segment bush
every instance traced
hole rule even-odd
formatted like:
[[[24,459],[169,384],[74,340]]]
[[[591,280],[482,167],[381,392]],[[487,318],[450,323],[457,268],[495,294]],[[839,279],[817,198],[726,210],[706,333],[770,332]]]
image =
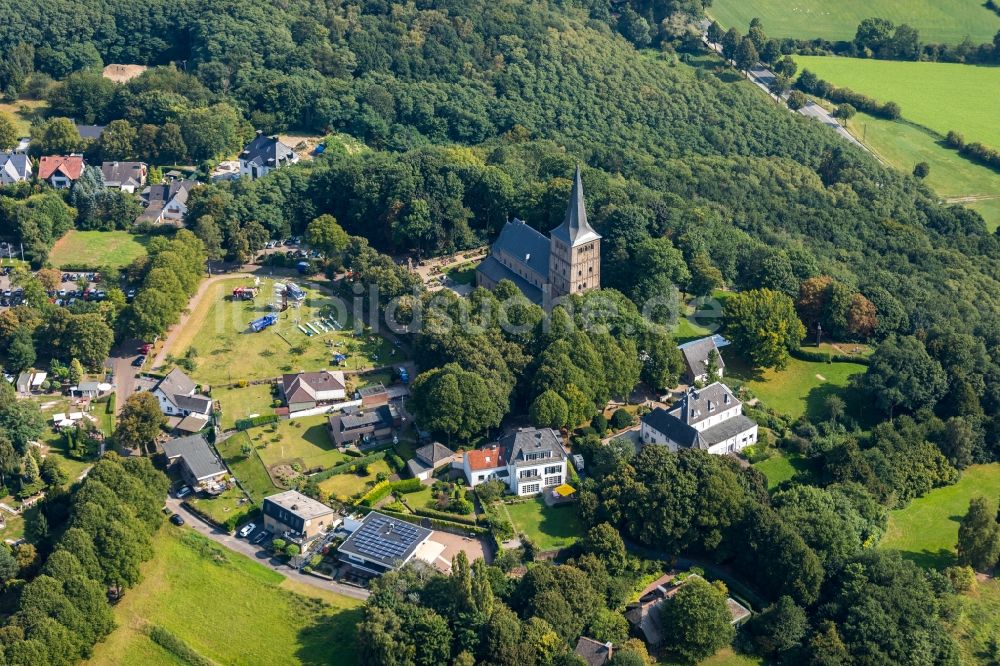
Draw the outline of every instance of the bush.
[[[618,408],[613,414],[610,420],[610,424],[613,429],[618,430],[628,427],[634,424],[635,420],[633,415],[623,408]]]
[[[602,435],[608,430],[608,422],[605,416],[599,413],[594,416],[591,421],[591,426],[598,435]]]
[[[358,468],[373,463],[386,457],[386,452],[380,451],[337,465],[317,474],[313,475],[310,480],[317,482],[324,480],[336,475],[358,470]]]
[[[275,552],[283,552],[286,545],[286,540],[279,538],[274,538],[271,543],[271,549]]]
[[[394,453],[391,453],[386,456],[386,460],[390,467],[393,471],[398,472],[404,469],[405,463],[402,458]]]
[[[361,497],[359,503],[364,506],[369,507],[373,506],[382,499],[386,497],[392,490],[390,483],[387,481],[381,481],[377,483]]]
[[[414,478],[402,480],[391,483],[391,488],[394,493],[408,494],[409,493],[417,492],[423,489],[423,485],[420,479]]]
[[[474,516],[460,515],[431,509],[421,508],[413,508],[414,514],[421,516],[459,523],[466,525],[478,525],[478,519]]]
[[[301,549],[298,545],[293,543],[288,543],[285,548],[285,553],[290,557],[295,557],[301,553]]]
[[[974,570],[969,566],[950,566],[943,571],[944,575],[949,581],[953,589],[957,593],[961,593],[969,591],[975,586],[976,579]]]
[[[182,662],[191,666],[213,666],[213,662],[198,653],[184,641],[166,629],[160,626],[154,625],[148,630],[148,634],[151,640],[175,656]]]
[[[243,431],[259,426],[277,422],[279,418],[276,414],[271,414],[267,415],[261,415],[247,419],[240,419],[235,422],[236,430]]]

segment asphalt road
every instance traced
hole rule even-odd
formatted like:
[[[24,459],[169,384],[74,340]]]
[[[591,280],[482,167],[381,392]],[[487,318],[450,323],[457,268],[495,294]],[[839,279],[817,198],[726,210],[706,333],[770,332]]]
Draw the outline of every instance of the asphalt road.
[[[135,392],[137,383],[137,373],[142,369],[132,365],[133,361],[139,356],[138,349],[140,341],[127,339],[112,349],[106,364],[112,373],[116,392],[116,414],[121,410],[127,398]]]
[[[365,601],[369,595],[368,590],[307,575],[276,560],[265,550],[246,539],[242,539],[227,533],[205,522],[198,516],[184,507],[181,501],[173,497],[167,497],[166,505],[170,510],[183,516],[186,524],[180,528],[168,525],[172,529],[192,529],[230,550],[250,558],[270,568],[286,577],[310,586]],[[257,534],[251,534],[251,540]]]

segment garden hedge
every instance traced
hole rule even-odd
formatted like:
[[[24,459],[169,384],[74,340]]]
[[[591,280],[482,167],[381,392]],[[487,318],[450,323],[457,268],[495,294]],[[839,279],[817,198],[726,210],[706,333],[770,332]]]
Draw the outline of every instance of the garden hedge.
[[[829,352],[823,352],[806,350],[799,348],[794,348],[789,351],[791,356],[800,360],[812,362],[835,363],[839,362],[848,363],[854,363],[862,365],[869,365],[870,361],[867,357],[853,356],[842,354],[836,354]]]
[[[246,419],[240,419],[235,422],[236,429],[240,431],[244,431],[251,428],[277,422],[280,418],[275,414],[270,414],[266,415],[261,415]]]
[[[382,459],[387,455],[385,451],[375,453],[348,461],[332,467],[324,471],[309,477],[312,480],[318,482],[325,480],[335,475],[342,474],[348,472],[351,468],[372,463]]]

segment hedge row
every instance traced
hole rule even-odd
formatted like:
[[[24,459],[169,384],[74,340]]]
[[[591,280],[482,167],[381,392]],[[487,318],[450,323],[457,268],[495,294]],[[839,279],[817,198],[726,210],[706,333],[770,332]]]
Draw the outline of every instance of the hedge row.
[[[1000,170],[1000,152],[990,147],[978,142],[966,143],[963,135],[955,131],[949,131],[946,138],[946,142],[949,146],[957,149],[961,155],[965,157],[994,169]]]
[[[196,504],[186,500],[182,502],[183,506],[203,519],[207,522],[220,528],[228,532],[233,532],[239,524],[250,518],[258,516],[261,509],[250,505],[246,505],[246,510],[242,511],[234,511],[221,523],[204,511]]]
[[[387,481],[380,481],[359,498],[359,503],[367,507],[372,507],[379,501],[387,496],[392,490],[391,484]]]
[[[379,511],[394,518],[421,525],[424,520],[429,520],[432,528],[450,532],[457,531],[461,534],[471,533],[481,536],[485,536],[489,534],[489,530],[483,527],[465,524],[454,521],[421,516],[382,509]]]
[[[901,116],[901,107],[896,103],[891,101],[883,104],[872,98],[847,88],[838,88],[829,82],[819,78],[808,70],[803,70],[796,84],[803,92],[825,98],[839,104],[847,103],[859,110],[878,117],[895,120]]]
[[[824,352],[805,350],[798,348],[794,348],[789,351],[791,356],[800,360],[814,362],[835,363],[839,362],[866,365],[870,365],[870,360],[865,357],[845,355],[846,354],[835,354],[828,352]]]
[[[405,494],[417,492],[423,489],[423,485],[419,478],[411,478],[394,482],[391,484],[393,492]]]
[[[472,517],[440,511],[432,509],[420,508],[412,508],[415,514],[422,516],[455,522],[467,525],[477,525],[479,521],[474,515]]]
[[[386,456],[386,451],[381,451],[376,453],[353,459],[330,468],[324,471],[311,476],[310,479],[319,482],[327,479],[335,475],[342,474],[348,472],[350,468],[369,464],[382,459]]]
[[[110,393],[106,403],[105,409],[107,414],[114,414],[116,410],[116,393]]]
[[[280,418],[275,414],[269,414],[265,415],[261,415],[246,419],[240,419],[235,422],[236,429],[240,431],[244,431],[251,428],[277,422]]]

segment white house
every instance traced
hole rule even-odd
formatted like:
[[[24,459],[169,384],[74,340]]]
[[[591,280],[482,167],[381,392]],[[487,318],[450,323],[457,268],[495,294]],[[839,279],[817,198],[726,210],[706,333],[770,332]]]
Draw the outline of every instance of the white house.
[[[296,412],[315,408],[320,405],[344,400],[346,396],[346,385],[344,373],[340,371],[331,372],[326,370],[315,372],[302,372],[295,374],[286,374],[282,376],[280,387],[290,412]]]
[[[463,461],[463,470],[470,487],[494,479],[503,480],[511,493],[518,495],[532,495],[540,492],[545,488],[561,485],[567,477],[567,457],[558,431],[547,429],[524,428],[500,439],[498,443],[486,448],[466,452]]]
[[[148,165],[142,162],[127,162],[111,161],[102,163],[101,170],[105,186],[109,189],[116,189],[130,193],[135,193],[136,189],[140,189],[145,185],[148,173]]]
[[[641,418],[640,437],[643,445],[655,444],[668,446],[672,452],[684,448],[698,448],[713,454],[734,453],[757,441],[758,425],[742,413],[742,404],[723,383],[716,382],[702,389],[691,388],[677,405],[669,410],[659,407]]]
[[[713,351],[716,355],[716,380],[721,379],[724,375],[725,364],[719,352],[720,348],[729,345],[728,341],[720,335],[714,335],[678,345],[686,366],[685,377],[689,383],[700,382],[705,382],[709,380],[707,371],[710,357]]]
[[[256,137],[246,146],[239,156],[240,176],[248,176],[254,179],[262,177],[271,171],[300,161],[298,155],[288,146],[279,140],[277,136],[267,136],[259,131]]]
[[[151,391],[158,401],[161,410],[165,415],[173,417],[186,417],[190,416],[207,422],[212,412],[212,399],[207,396],[197,393],[197,386],[189,377],[178,368],[174,369],[154,385]]]
[[[145,221],[155,224],[172,224],[176,226],[182,226],[188,210],[186,203],[190,191],[199,185],[197,181],[182,179],[178,179],[165,184],[156,184],[148,187],[143,191],[141,198],[146,208],[136,221]]]
[[[0,185],[10,185],[15,183],[29,180],[32,176],[33,172],[31,161],[27,154],[14,152],[15,153],[0,152]]]

